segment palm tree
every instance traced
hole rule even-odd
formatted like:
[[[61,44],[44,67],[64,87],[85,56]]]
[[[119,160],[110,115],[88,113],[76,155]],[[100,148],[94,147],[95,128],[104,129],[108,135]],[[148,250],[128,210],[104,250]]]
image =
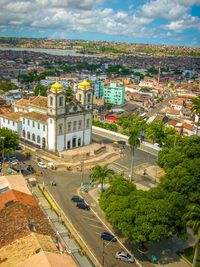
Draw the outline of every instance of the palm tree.
[[[195,243],[194,246],[195,249],[194,254],[193,260],[192,267],[195,267],[197,262],[197,258],[199,254],[200,246],[200,205],[196,204],[192,204],[188,206],[188,211],[186,215],[185,214],[185,218],[187,221],[187,225],[193,229],[194,234],[196,234],[197,238]]]
[[[198,135],[198,130],[200,122],[200,95],[199,97],[192,99],[192,109],[191,109],[198,117],[197,126],[196,135]]]
[[[104,182],[108,177],[108,179],[112,179],[112,178],[115,173],[113,170],[109,169],[107,165],[102,166],[98,165],[96,165],[96,166],[92,168],[92,173],[91,171],[90,178],[91,178],[95,180],[99,180],[99,183],[101,183],[101,192],[105,191],[104,190],[103,186]]]
[[[133,174],[134,160],[134,156],[135,148],[139,146],[140,144],[140,142],[138,138],[140,133],[140,129],[138,127],[134,127],[132,126],[129,130],[129,138],[128,142],[131,148],[132,159],[131,162],[131,181],[133,178]]]

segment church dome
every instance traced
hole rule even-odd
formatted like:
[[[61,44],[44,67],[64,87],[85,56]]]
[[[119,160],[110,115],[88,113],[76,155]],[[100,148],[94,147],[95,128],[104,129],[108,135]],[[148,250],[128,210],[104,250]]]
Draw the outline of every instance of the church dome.
[[[79,83],[80,90],[81,89],[90,89],[90,83],[88,81],[84,80],[83,82]]]
[[[62,90],[63,86],[57,81],[55,83],[51,85],[51,87],[50,91],[54,93],[58,93],[63,91]]]

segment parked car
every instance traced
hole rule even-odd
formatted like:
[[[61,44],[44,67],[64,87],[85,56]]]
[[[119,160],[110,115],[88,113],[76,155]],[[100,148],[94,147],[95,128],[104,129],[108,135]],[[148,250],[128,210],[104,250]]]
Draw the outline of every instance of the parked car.
[[[84,203],[84,199],[77,195],[73,195],[71,199],[72,201],[77,203],[80,202]]]
[[[33,174],[36,172],[33,166],[32,165],[28,165],[27,170],[28,171]]]
[[[30,174],[32,173],[27,170],[21,170],[21,172],[24,177],[30,175],[32,175]]]
[[[127,252],[121,251],[123,252],[118,251],[115,256],[117,260],[118,259],[129,263],[133,263],[135,261],[133,255],[129,255]]]
[[[115,242],[117,241],[116,237],[108,232],[102,232],[101,234],[101,238],[104,240]]]
[[[87,209],[85,210],[90,210],[90,206],[84,202],[79,202],[78,201],[77,206],[79,209],[85,209],[83,210]]]
[[[121,140],[117,142],[119,143],[117,144],[124,146],[126,145],[126,141]]]
[[[43,162],[38,162],[38,166],[44,169],[48,168],[47,167]]]

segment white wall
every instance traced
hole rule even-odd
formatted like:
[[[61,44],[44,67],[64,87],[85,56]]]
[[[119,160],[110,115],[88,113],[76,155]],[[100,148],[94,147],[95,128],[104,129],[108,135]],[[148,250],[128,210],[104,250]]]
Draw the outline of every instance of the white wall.
[[[55,134],[54,130],[55,126],[55,121],[53,119],[49,118],[48,119],[48,149],[51,150],[55,151]],[[50,124],[50,119],[53,122],[51,123]]]
[[[25,119],[25,123],[24,125],[22,120],[22,129],[21,136],[23,139],[23,130],[27,131],[26,132],[26,138],[24,138],[28,141],[38,145],[42,148],[42,138],[44,137],[46,140],[46,149],[47,147],[47,125],[44,124],[40,122],[34,121],[35,123],[35,127],[32,126],[32,124],[33,120],[29,119],[30,122],[30,125],[28,125],[28,120],[26,117]],[[28,130],[30,133],[31,139],[27,139],[27,134]],[[37,143],[37,138],[38,134],[40,137],[40,143],[41,144]],[[35,141],[32,140],[32,136],[33,132],[35,135]],[[45,125],[45,131],[43,131],[43,125]],[[38,122],[40,125],[40,129],[38,129]]]
[[[5,118],[4,120],[4,118],[0,118],[1,121],[0,126],[1,124],[1,128],[7,128],[11,130],[19,133],[20,135],[20,126],[17,125],[20,125],[20,122],[14,122],[14,124],[13,126],[13,121],[9,120]],[[7,122],[9,121],[10,123]]]
[[[87,145],[91,143],[91,129],[86,129],[85,132],[85,145]]]
[[[58,136],[57,137],[57,148],[58,152],[60,152],[64,150],[64,135],[60,135]]]
[[[32,112],[33,111],[41,113],[46,115],[47,113],[47,109],[43,109],[38,107],[33,106],[29,106],[29,112]]]

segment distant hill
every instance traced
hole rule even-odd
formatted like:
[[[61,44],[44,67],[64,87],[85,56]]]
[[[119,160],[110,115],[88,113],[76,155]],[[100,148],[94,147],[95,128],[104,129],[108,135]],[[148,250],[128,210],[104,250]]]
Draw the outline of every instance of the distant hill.
[[[130,56],[146,55],[147,56],[175,56],[196,57],[200,57],[200,48],[181,46],[154,45],[146,44],[133,44],[117,42],[96,41],[78,40],[59,40],[55,39],[39,38],[26,38],[4,37],[0,37],[0,47],[23,48],[29,48],[52,49],[59,49],[74,50],[84,54],[97,54],[117,56],[121,55]]]

